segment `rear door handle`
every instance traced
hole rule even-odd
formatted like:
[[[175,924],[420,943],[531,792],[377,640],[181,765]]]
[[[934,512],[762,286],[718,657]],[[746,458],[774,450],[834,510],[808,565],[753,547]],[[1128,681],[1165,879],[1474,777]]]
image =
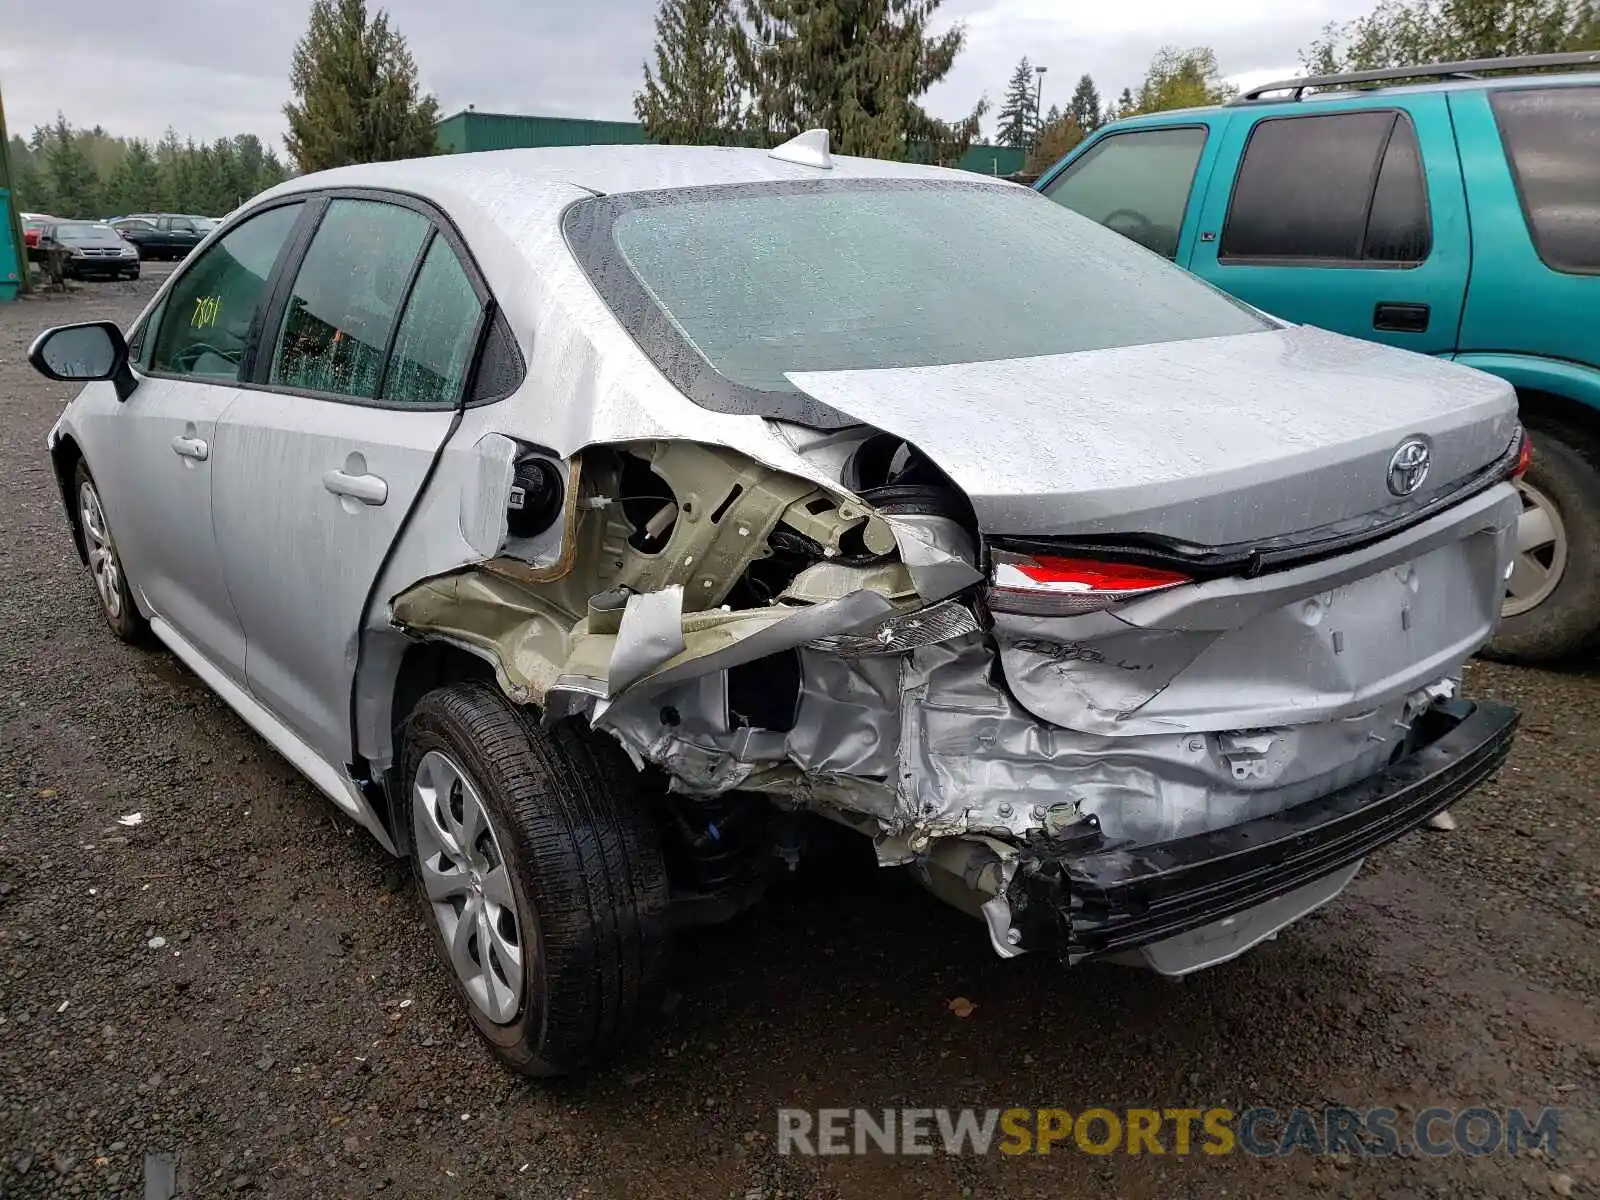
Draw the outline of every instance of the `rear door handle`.
[[[208,457],[209,449],[206,441],[200,438],[191,436],[177,436],[172,439],[171,446],[175,453],[183,457],[199,461],[205,461]]]
[[[1430,305],[1402,302],[1378,302],[1374,308],[1373,329],[1381,331],[1420,333],[1427,331],[1430,321]]]
[[[328,491],[336,495],[347,496],[369,505],[380,506],[386,502],[388,491],[386,480],[371,474],[351,474],[336,469],[326,472],[323,478],[324,485]]]

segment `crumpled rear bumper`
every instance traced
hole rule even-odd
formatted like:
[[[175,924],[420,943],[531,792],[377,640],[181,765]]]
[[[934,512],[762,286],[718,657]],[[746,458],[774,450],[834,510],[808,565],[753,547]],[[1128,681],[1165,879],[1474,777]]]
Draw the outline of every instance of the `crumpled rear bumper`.
[[[1135,848],[1117,847],[1093,831],[1073,842],[1026,850],[1006,892],[1018,949],[1041,949],[1054,944],[1069,964],[1145,947],[1265,904],[1352,865],[1453,804],[1494,773],[1509,754],[1519,714],[1497,702],[1441,702],[1416,721],[1416,748],[1387,768],[1359,782],[1271,815],[1189,837]]]

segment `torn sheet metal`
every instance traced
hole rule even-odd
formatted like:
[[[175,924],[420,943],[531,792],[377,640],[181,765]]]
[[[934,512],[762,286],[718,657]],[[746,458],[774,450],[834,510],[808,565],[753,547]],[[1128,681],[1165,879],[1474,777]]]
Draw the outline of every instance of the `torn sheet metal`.
[[[1200,833],[1278,811],[1359,779],[1384,765],[1404,738],[1427,689],[1348,719],[1236,733],[1093,736],[1057,727],[1036,718],[991,681],[991,658],[980,638],[972,638],[912,652],[903,671],[896,827],[926,836],[982,831],[1019,836],[1058,823],[1094,816],[1107,839],[1144,844]]]
[[[674,585],[657,592],[628,596],[610,661],[607,681],[609,695],[616,695],[644,676],[687,650],[683,628],[683,587]]]
[[[977,554],[971,537],[958,523],[946,517],[920,514],[902,514],[885,518],[893,532],[900,559],[910,574],[919,595],[927,602],[943,600],[984,581],[984,575],[976,568]]]

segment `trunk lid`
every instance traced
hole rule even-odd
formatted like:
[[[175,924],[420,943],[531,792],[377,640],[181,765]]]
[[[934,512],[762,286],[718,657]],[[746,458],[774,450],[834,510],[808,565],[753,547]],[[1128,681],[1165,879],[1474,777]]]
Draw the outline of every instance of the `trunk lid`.
[[[1207,547],[1292,535],[1389,507],[1399,499],[1390,487],[1391,463],[1403,443],[1419,439],[1428,451],[1428,474],[1414,494],[1420,497],[1471,476],[1505,453],[1517,425],[1515,391],[1498,378],[1435,359],[1301,325],[1257,333],[992,362],[914,368],[791,373],[788,379],[808,396],[915,445],[967,493],[985,533],[1038,536],[1154,535]]]

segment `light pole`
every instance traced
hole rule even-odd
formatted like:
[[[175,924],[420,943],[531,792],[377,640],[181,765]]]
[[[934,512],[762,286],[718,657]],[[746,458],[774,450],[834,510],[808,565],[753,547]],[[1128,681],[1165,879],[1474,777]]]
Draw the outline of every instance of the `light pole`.
[[[1042,97],[1042,87],[1043,77],[1048,68],[1044,66],[1037,66],[1034,68],[1036,76],[1035,123],[1035,148],[1042,138],[1043,128]]]

